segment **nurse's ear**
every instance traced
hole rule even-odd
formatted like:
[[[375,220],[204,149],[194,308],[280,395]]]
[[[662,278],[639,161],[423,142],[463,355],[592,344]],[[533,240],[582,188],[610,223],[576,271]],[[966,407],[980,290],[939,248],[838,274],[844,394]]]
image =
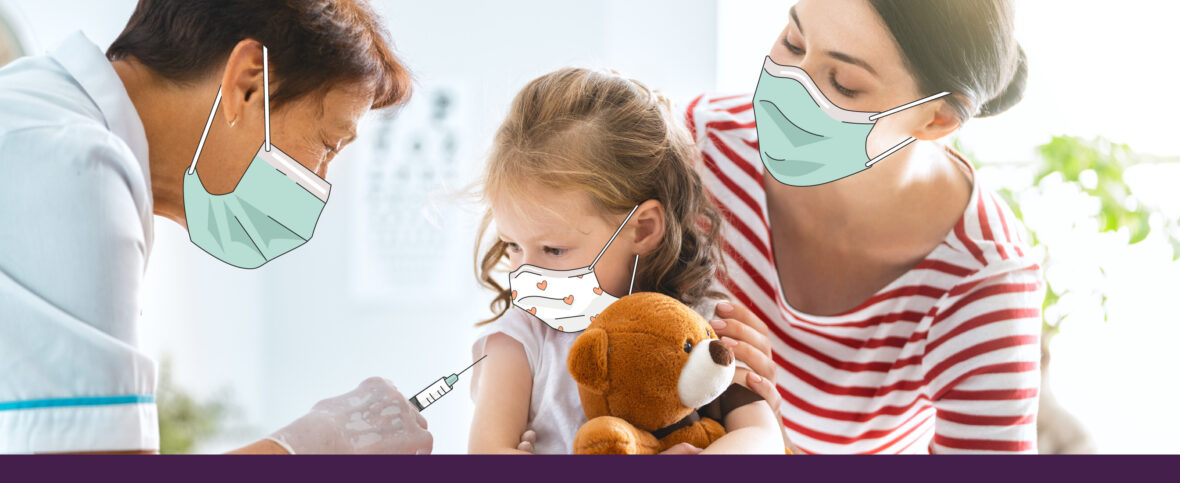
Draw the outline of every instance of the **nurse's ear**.
[[[264,85],[262,43],[252,39],[244,39],[235,46],[227,59],[224,73],[221,80],[222,96],[220,111],[221,116],[228,125],[233,126],[244,121],[251,125],[256,119],[260,125],[263,115],[261,107],[263,101],[262,90]]]
[[[944,96],[943,98],[930,102],[929,114],[923,118],[924,121],[916,132],[910,135],[916,139],[924,141],[930,141],[939,139],[954,132],[959,128],[961,123],[954,108],[948,102],[944,101],[948,97]],[[962,99],[961,95],[952,93],[951,96],[956,96]]]
[[[645,255],[651,252],[664,242],[666,215],[663,204],[657,200],[649,200],[640,204],[628,225],[633,226],[634,237],[632,241],[638,254]]]

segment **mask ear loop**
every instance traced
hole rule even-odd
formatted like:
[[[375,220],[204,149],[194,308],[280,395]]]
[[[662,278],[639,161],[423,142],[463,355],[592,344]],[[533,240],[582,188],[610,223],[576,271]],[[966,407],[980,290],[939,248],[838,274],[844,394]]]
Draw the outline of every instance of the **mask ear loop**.
[[[593,271],[595,265],[604,254],[611,244],[634,214],[638,208],[637,204],[630,212],[622,223],[618,227],[615,232],[590,265],[588,270]]]
[[[264,100],[265,140],[264,148],[268,153],[271,148],[270,125],[269,98],[269,81],[268,52],[267,48],[263,45],[264,87]],[[222,98],[222,88],[220,85],[217,94],[198,144],[194,157],[186,174],[193,174],[195,171],[195,166],[203,149],[205,143],[218,107]]]
[[[264,110],[265,140],[264,149],[267,153],[271,151],[271,137],[270,120],[269,97],[269,77],[268,50],[266,46],[262,46],[263,60],[264,90]]]
[[[203,149],[205,143],[218,107],[221,99],[222,99],[222,89],[220,86],[202,134],[191,164],[186,174],[193,174],[195,171],[195,166]]]
[[[637,265],[639,256],[640,255],[636,254],[633,265],[632,275],[628,291],[628,296],[633,292],[634,282],[637,270]]]
[[[951,93],[945,91],[940,93],[920,99],[892,109],[873,115],[868,118],[871,121],[875,121],[881,118],[901,111],[942,97]],[[866,163],[866,167],[870,167],[890,155],[912,143],[916,140],[914,137],[908,137],[907,139],[875,157]]]

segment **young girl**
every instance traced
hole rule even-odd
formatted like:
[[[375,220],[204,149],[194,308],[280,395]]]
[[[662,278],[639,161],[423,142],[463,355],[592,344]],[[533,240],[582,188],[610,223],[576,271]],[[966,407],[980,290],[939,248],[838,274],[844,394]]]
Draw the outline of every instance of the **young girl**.
[[[559,305],[540,312],[513,305],[513,288],[501,283],[506,272],[528,265],[540,271],[592,268],[600,290],[619,298],[633,291],[651,291],[673,296],[712,320],[711,281],[720,259],[718,234],[710,228],[720,226],[720,216],[707,198],[694,167],[697,152],[689,133],[676,124],[668,102],[642,85],[615,74],[582,69],[563,69],[535,79],[519,93],[497,135],[480,194],[489,207],[480,230],[480,241],[494,224],[498,236],[478,261],[479,281],[497,293],[490,307],[496,312],[473,347],[473,358],[488,357],[475,367],[471,387],[476,406],[468,447],[472,453],[526,453],[520,439],[529,427],[536,433],[531,449],[537,453],[569,453],[577,430],[585,420],[576,385],[567,370],[567,351],[579,333],[566,330],[552,311],[564,308]],[[761,400],[734,410],[723,419],[729,433],[709,447],[708,452],[783,452],[783,441],[770,406]],[[734,381],[746,381],[743,369]]]

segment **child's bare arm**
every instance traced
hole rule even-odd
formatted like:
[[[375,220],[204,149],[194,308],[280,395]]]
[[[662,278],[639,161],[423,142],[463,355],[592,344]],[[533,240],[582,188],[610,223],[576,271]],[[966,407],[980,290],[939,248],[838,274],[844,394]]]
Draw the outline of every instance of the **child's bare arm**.
[[[727,431],[725,435],[711,444],[701,453],[706,454],[784,454],[785,450],[783,437],[774,412],[766,401],[760,400],[730,411],[725,417],[723,423]],[[745,386],[747,369],[739,368],[735,374],[734,381]]]
[[[484,353],[489,357],[481,363],[482,367],[475,399],[475,410],[469,438],[469,453],[528,453],[517,449],[521,441],[521,435],[526,429],[530,403],[532,378],[531,371],[524,348],[520,343],[505,334],[499,333],[488,336]]]

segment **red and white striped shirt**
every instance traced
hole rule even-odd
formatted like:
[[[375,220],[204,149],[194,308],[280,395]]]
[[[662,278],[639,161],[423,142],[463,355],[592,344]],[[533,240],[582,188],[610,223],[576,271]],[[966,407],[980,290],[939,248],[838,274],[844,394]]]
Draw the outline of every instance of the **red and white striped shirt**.
[[[1038,405],[1041,315],[1044,288],[1038,263],[1018,233],[1023,229],[1004,202],[975,182],[968,208],[941,244],[920,263],[853,310],[834,316],[810,316],[791,307],[783,297],[772,253],[761,162],[750,95],[722,97],[700,96],[687,107],[686,120],[704,156],[700,172],[706,187],[724,214],[724,254],[729,273],[717,275],[720,283],[731,296],[763,319],[770,326],[774,361],[780,366],[776,382],[784,401],[780,413],[792,443],[806,453],[1036,452],[1036,417]]]

